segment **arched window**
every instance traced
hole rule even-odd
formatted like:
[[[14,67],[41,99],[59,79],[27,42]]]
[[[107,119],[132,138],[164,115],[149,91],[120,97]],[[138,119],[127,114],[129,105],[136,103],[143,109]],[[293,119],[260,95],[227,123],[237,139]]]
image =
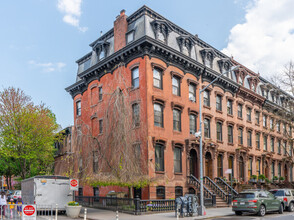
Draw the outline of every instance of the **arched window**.
[[[183,187],[179,186],[176,186],[175,189],[175,198],[183,196]]]

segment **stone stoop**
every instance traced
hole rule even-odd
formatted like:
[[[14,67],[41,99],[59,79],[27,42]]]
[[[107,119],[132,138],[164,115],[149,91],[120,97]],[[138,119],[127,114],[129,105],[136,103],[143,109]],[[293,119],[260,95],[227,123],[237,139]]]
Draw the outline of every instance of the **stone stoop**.
[[[206,188],[212,192],[214,192],[215,196],[216,194],[216,206],[217,208],[224,207],[229,207],[231,206],[217,194],[215,192],[214,191],[209,185],[205,184],[204,184]]]

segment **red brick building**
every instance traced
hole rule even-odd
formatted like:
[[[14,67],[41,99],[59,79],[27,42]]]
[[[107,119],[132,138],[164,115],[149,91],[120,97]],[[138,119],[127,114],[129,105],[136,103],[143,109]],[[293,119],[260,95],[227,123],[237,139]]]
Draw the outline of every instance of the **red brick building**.
[[[293,149],[292,136],[294,99],[290,95],[276,87],[257,74],[228,57],[202,40],[176,25],[144,5],[128,17],[123,10],[116,19],[113,28],[91,44],[91,51],[77,61],[78,66],[77,82],[65,89],[73,96],[75,126],[82,122],[92,127],[94,132],[103,134],[104,111],[107,101],[107,95],[119,86],[130,90],[131,103],[139,105],[140,126],[133,130],[141,134],[139,140],[141,151],[145,153],[143,159],[147,161],[149,177],[157,180],[140,192],[142,198],[172,198],[190,191],[197,191],[197,186],[190,183],[186,177],[192,174],[198,179],[199,173],[199,140],[193,135],[199,128],[199,104],[203,104],[204,175],[213,180],[217,177],[229,176],[224,171],[232,168],[232,176],[240,182],[248,182],[251,175],[265,174],[268,179],[278,176],[284,176],[287,181],[293,181]],[[225,71],[236,65],[241,65],[238,70],[228,73],[203,93],[203,103],[199,103],[199,90]],[[84,195],[93,195],[94,190],[88,186],[84,186]],[[77,146],[81,155],[92,150],[84,146]],[[100,187],[100,196],[104,195],[111,189]],[[117,78],[122,72],[124,76],[124,84]],[[92,167],[88,167],[85,172],[93,172]],[[128,189],[114,188],[117,192]],[[84,162],[80,162],[74,166],[82,166]]]

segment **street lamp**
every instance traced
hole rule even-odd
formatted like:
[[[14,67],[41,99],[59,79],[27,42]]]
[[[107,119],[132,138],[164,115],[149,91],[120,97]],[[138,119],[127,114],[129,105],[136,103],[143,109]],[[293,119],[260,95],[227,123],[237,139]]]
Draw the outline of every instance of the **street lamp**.
[[[224,72],[217,77],[204,88],[199,90],[199,104],[200,124],[199,131],[195,133],[195,136],[198,137],[200,136],[200,145],[199,149],[200,153],[200,206],[199,215],[204,215],[204,207],[203,188],[203,158],[202,153],[203,155],[202,148],[202,102],[201,93],[204,91],[217,80],[224,75],[230,72],[239,68],[239,66],[233,66],[233,67],[229,69],[230,70]]]

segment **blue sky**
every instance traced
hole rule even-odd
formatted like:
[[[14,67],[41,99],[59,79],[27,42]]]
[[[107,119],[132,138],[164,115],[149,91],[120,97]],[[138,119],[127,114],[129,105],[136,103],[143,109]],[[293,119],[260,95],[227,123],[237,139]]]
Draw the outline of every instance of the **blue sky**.
[[[292,0],[270,0],[281,5],[265,6],[264,0],[187,0],[183,1],[173,0],[148,1],[138,0],[111,1],[89,0],[16,0],[12,1],[2,1],[0,8],[0,22],[1,26],[0,45],[0,83],[1,89],[10,86],[18,87],[24,90],[26,94],[30,95],[35,103],[44,102],[56,114],[58,123],[65,127],[73,124],[73,110],[72,97],[63,89],[75,82],[77,67],[75,61],[90,51],[89,44],[100,36],[100,30],[104,33],[112,28],[115,18],[119,13],[121,9],[125,9],[128,16],[144,4],[148,6],[165,17],[193,34],[197,34],[200,38],[216,48],[225,52],[229,55],[233,54],[237,60],[246,64],[254,70],[268,72],[268,70],[254,63],[261,60],[264,64],[268,62],[264,57],[268,57],[272,52],[267,44],[263,46],[264,52],[258,49],[259,42],[255,38],[248,39],[249,30],[252,34],[257,28],[255,22],[257,18],[263,17],[265,11],[272,10],[274,17],[269,12],[260,23],[265,33],[260,33],[259,39],[268,36],[275,39],[268,39],[268,45],[274,46],[272,42],[279,40],[293,43],[293,15],[283,16],[288,8],[294,8],[289,6]],[[275,36],[274,29],[270,29],[264,20],[271,20],[277,25],[283,22],[283,26],[279,26],[285,34],[281,36]],[[280,62],[279,68],[289,57],[293,57],[293,52],[290,52],[289,45],[277,44],[277,51],[279,45],[285,50],[288,57]],[[276,12],[276,8],[282,12]],[[246,50],[251,47],[251,51]]]

